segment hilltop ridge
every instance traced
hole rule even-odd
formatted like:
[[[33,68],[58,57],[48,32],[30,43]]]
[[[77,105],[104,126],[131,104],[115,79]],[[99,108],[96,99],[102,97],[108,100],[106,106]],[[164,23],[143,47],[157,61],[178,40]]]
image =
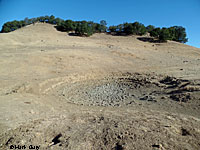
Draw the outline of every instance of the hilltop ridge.
[[[152,37],[151,38],[152,41],[165,42],[168,40],[175,41],[182,43],[186,43],[188,40],[185,27],[179,26],[173,26],[168,28],[166,27],[162,27],[162,28],[151,25],[146,26],[143,24],[138,22],[130,23],[126,22],[115,26],[111,26],[107,27],[107,23],[105,20],[101,20],[100,23],[96,23],[92,21],[84,21],[86,20],[81,21],[65,20],[58,18],[54,18],[56,17],[52,15],[50,16],[43,16],[35,18],[31,18],[31,19],[26,18],[23,20],[18,21],[16,20],[4,23],[3,27],[2,28],[1,33],[6,33],[11,32],[31,24],[35,25],[34,24],[39,22],[42,23],[46,23],[54,25],[58,31],[65,32],[66,32],[72,35],[79,36],[88,36],[88,37],[96,33],[105,33],[113,35],[121,36],[134,35],[143,35],[148,34]]]

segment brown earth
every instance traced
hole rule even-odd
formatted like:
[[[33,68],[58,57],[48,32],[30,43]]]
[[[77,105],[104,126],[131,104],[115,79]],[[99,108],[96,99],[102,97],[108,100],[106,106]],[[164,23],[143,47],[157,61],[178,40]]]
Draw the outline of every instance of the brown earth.
[[[47,149],[64,150],[68,149],[75,150],[84,149],[93,150],[106,149],[121,150],[144,149],[181,150],[185,149],[198,150],[200,146],[200,55],[200,49],[176,42],[169,41],[166,43],[153,43],[141,41],[141,37],[135,36],[114,36],[103,34],[96,34],[90,37],[83,37],[69,36],[65,33],[57,31],[52,25],[46,24],[31,25],[10,33],[0,35],[0,149],[4,150],[12,148],[12,145],[28,149],[30,145],[39,146],[39,149]]]

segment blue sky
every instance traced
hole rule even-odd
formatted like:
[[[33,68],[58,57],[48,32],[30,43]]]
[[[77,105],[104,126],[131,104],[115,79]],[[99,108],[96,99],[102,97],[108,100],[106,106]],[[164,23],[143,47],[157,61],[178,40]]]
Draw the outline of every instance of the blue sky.
[[[64,19],[81,20],[85,20],[97,22],[101,20],[106,20],[109,25],[115,25],[120,24],[126,22],[133,22],[138,21],[146,25],[152,24],[152,25],[160,27],[167,27],[171,26],[178,25],[185,27],[187,32],[187,36],[189,39],[188,45],[191,45],[200,48],[200,0],[95,0],[42,0],[0,0],[0,28],[6,21],[18,20],[22,20],[26,17],[30,18],[35,17],[43,16],[52,14],[57,17]]]

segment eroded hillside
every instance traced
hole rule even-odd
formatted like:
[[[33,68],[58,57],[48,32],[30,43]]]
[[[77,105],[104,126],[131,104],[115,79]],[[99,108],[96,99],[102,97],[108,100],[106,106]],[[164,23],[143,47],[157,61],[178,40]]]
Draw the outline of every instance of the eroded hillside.
[[[12,145],[28,146],[31,145],[40,146],[40,149],[138,149],[198,149],[200,145],[200,70],[200,49],[175,42],[169,41],[166,43],[153,43],[141,41],[141,37],[135,36],[114,36],[103,34],[96,34],[90,37],[84,37],[70,36],[65,33],[57,31],[52,25],[46,24],[36,24],[28,26],[7,34],[0,34],[0,142],[0,149],[8,149]]]

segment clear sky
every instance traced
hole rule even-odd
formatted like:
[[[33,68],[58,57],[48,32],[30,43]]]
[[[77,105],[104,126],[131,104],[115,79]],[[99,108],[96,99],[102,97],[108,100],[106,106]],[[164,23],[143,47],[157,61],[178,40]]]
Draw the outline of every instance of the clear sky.
[[[0,28],[6,21],[18,20],[22,20],[26,17],[30,18],[48,15],[54,15],[55,17],[59,17],[63,19],[84,20],[98,22],[101,20],[106,20],[109,25],[115,25],[120,24],[126,22],[133,22],[138,21],[146,25],[150,24],[159,27],[167,27],[171,26],[178,25],[185,27],[189,41],[187,44],[200,48],[200,0],[95,0],[32,0],[0,0]]]

